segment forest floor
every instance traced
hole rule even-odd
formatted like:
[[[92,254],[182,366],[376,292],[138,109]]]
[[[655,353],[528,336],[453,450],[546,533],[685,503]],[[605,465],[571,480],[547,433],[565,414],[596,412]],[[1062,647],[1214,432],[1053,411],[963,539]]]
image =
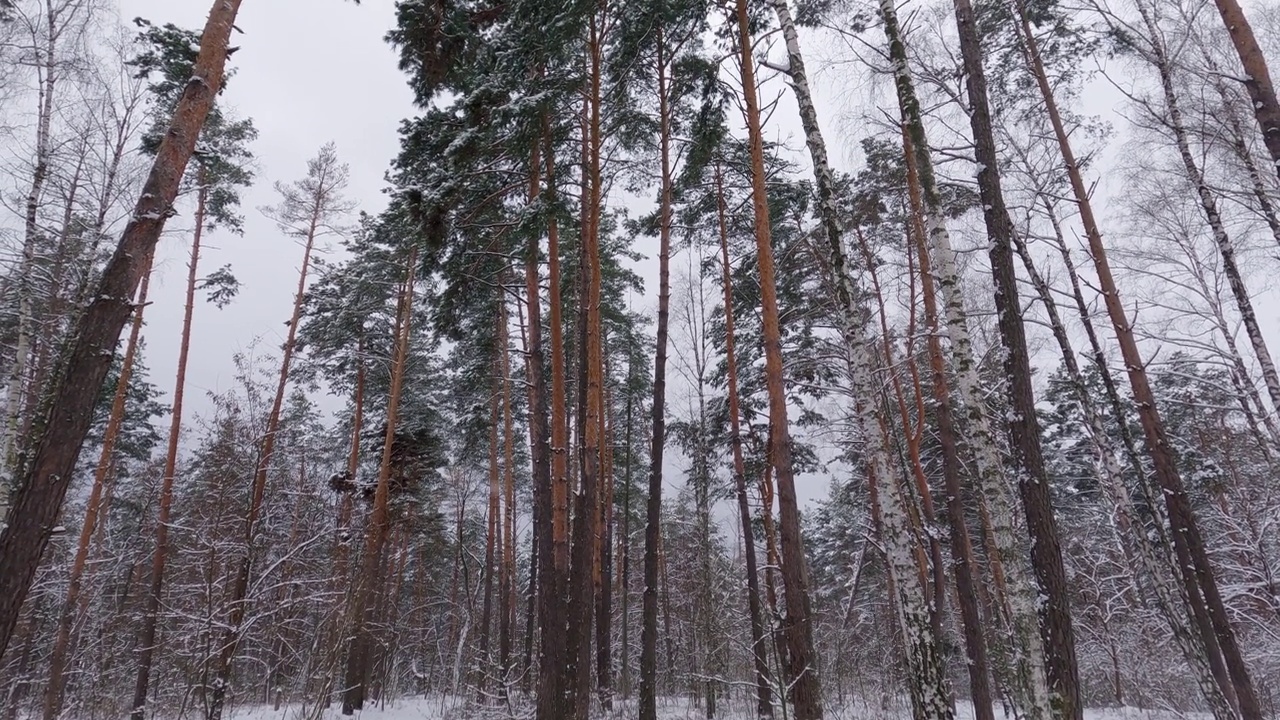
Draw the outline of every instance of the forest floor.
[[[423,698],[405,698],[356,713],[355,720],[495,720],[526,716],[519,708],[513,713],[495,708],[489,712],[478,709],[464,698],[435,696]],[[1134,708],[1107,708],[1085,711],[1085,720],[1206,720],[1211,716]],[[827,720],[908,720],[911,714],[905,710],[900,713],[861,705],[857,707],[826,709]],[[297,707],[283,707],[279,710],[264,705],[239,707],[232,712],[229,720],[301,720]],[[705,710],[683,698],[669,698],[659,703],[658,720],[705,720]],[[618,703],[612,712],[592,716],[597,720],[634,720],[637,714],[634,702]],[[754,720],[755,714],[750,707],[729,706],[716,715],[721,720]],[[957,720],[969,720],[972,716],[971,710],[964,702],[958,708]],[[321,720],[345,720],[336,707],[326,713]]]

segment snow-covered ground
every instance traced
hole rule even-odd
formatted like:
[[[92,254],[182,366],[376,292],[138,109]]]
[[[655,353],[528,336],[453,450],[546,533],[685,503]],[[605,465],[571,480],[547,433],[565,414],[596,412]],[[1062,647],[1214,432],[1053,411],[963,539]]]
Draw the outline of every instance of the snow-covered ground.
[[[526,717],[528,713],[517,710],[514,714],[502,709],[479,710],[462,698],[438,697],[410,698],[389,702],[383,707],[372,707],[354,715],[357,720],[495,720]],[[1085,711],[1085,720],[1205,720],[1208,716],[1131,708],[1110,708]],[[286,707],[276,710],[269,706],[245,706],[233,711],[229,720],[302,720],[298,707]],[[909,713],[900,714],[887,711],[863,708],[826,708],[826,717],[830,720],[909,720]],[[659,704],[659,720],[705,720],[705,710],[681,699],[672,698]],[[633,702],[619,704],[612,713],[598,715],[598,720],[632,720],[638,715]],[[754,714],[749,708],[729,707],[716,715],[723,720],[754,720]],[[969,720],[972,716],[970,708],[962,703],[956,720]],[[325,714],[321,720],[339,720],[343,718],[336,707]]]

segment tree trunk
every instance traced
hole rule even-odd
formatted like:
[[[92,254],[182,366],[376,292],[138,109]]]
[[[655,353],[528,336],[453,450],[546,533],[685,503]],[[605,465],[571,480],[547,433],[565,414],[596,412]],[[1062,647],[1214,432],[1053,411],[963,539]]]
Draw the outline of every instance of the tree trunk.
[[[786,631],[790,693],[796,720],[817,720],[823,716],[819,670],[813,646],[813,620],[808,589],[808,578],[792,464],[792,452],[784,374],[781,336],[764,161],[764,148],[748,11],[746,0],[736,0],[739,67],[744,90],[752,173],[752,201],[761,291],[763,340],[766,365],[765,374],[769,397],[770,449],[777,479],[783,564],[782,578],[786,596]]]
[[[754,531],[747,493],[745,459],[743,454],[735,341],[732,277],[728,246],[727,210],[721,168],[717,161],[715,172],[717,217],[721,255],[725,318],[725,343],[728,408],[734,479],[741,530],[743,537],[752,650],[756,680],[757,716],[770,719],[773,715],[772,694],[761,608]]]
[[[32,342],[34,278],[35,274],[36,244],[39,238],[38,212],[49,170],[54,102],[60,76],[57,57],[57,41],[61,29],[57,25],[57,11],[50,0],[46,0],[44,11],[47,35],[44,47],[35,51],[37,73],[39,77],[34,164],[31,182],[25,201],[24,229],[21,262],[17,272],[18,318],[14,361],[7,381],[5,422],[3,429],[3,441],[0,445],[0,527],[5,522],[18,465],[20,422]],[[0,654],[4,646],[0,642]]]
[[[540,611],[541,645],[536,720],[566,720],[564,665],[566,661],[565,635],[567,626],[565,596],[569,563],[568,526],[568,424],[566,408],[566,375],[558,219],[553,213],[548,219],[549,330],[551,349],[551,407],[550,520],[546,528],[549,542],[544,545],[544,568],[546,573],[540,584]],[[554,207],[557,191],[553,145],[548,133],[544,131],[547,205]]]
[[[1180,105],[1173,83],[1174,68],[1150,9],[1145,3],[1139,0],[1137,6],[1150,35],[1150,56],[1148,60],[1155,68],[1159,76],[1163,99],[1168,116],[1164,123],[1172,133],[1189,182],[1195,189],[1202,209],[1223,262],[1223,272],[1226,276],[1242,322],[1259,365],[1273,407],[1280,410],[1280,379],[1265,340],[1249,293],[1237,263],[1234,244],[1227,231],[1214,194],[1195,159],[1189,140]],[[1280,134],[1280,126],[1275,130]]]
[[[198,264],[203,233],[206,225],[206,206],[208,194],[205,171],[202,167],[198,172],[198,190],[194,232],[188,271],[185,307],[171,412],[171,419],[157,513],[150,583],[142,618],[143,626],[139,635],[137,650],[138,664],[131,714],[132,720],[145,720],[146,704],[156,642],[157,629],[168,549],[168,527],[172,504],[172,497],[183,417],[183,402],[193,314],[198,276]]]
[[[50,538],[92,418],[92,413],[122,330],[132,312],[132,298],[176,196],[199,133],[222,82],[229,36],[242,0],[216,0],[203,33],[192,81],[186,85],[130,220],[113,255],[103,271],[91,303],[80,318],[66,364],[50,387],[51,406],[46,421],[33,433],[32,456],[12,503],[12,519],[0,533],[0,657],[6,650],[22,604],[34,578],[42,554]]]
[[[1263,135],[1264,142],[1270,154],[1276,171],[1280,176],[1280,104],[1269,71],[1265,55],[1259,45],[1249,22],[1237,0],[1214,0],[1232,40],[1245,73],[1243,82],[1251,98],[1256,118]]]
[[[295,348],[296,334],[300,323],[307,278],[314,246],[324,210],[323,204],[318,197],[314,203],[305,239],[304,250],[287,337],[282,349],[281,365],[275,394],[261,443],[246,516],[244,545],[229,599],[230,605],[224,637],[216,663],[213,696],[209,712],[209,720],[220,720],[223,703],[230,681],[233,662],[241,637],[241,628],[249,601],[248,594],[258,518],[262,507]]]
[[[934,411],[938,440],[942,453],[943,482],[946,494],[951,555],[969,675],[971,698],[976,720],[994,720],[987,649],[974,578],[977,569],[966,519],[966,491],[962,478],[963,472],[941,339],[944,332],[940,326],[934,285],[921,219],[921,202],[910,138],[904,126],[903,138],[913,215],[907,236],[915,246],[907,249],[908,259],[914,251],[918,259],[926,327],[927,345],[934,396]],[[917,379],[915,387],[918,411],[923,400]]]
[[[656,35],[661,179],[659,210],[659,288],[651,418],[652,425],[649,481],[646,512],[640,667],[639,720],[656,720],[659,557],[661,541],[661,518],[665,428],[666,374],[670,293],[670,265],[673,193],[674,178],[672,165],[670,93],[664,27],[659,23],[655,30]]]
[[[1081,712],[1066,582],[1050,508],[1045,497],[1048,487],[1039,450],[1039,432],[1030,396],[1029,369],[1025,378],[1010,377],[1011,400],[1018,409],[1010,412],[1013,450],[1019,461],[1016,485],[1022,493],[1032,539],[1033,567],[1028,569],[1022,543],[1015,533],[1013,501],[1009,496],[999,445],[984,403],[978,369],[971,342],[960,279],[956,265],[918,102],[894,5],[890,0],[881,0],[880,7],[889,44],[899,102],[910,139],[923,202],[924,222],[943,306],[943,317],[952,348],[953,372],[971,440],[980,497],[990,505],[990,530],[1007,583],[1007,603],[1012,627],[1017,701],[1030,718],[1047,718],[1053,713],[1050,689],[1055,694],[1058,714],[1079,720]],[[1042,623],[1037,621],[1038,593],[1050,598]],[[1017,327],[1002,328],[1002,336],[1022,330],[1016,311]],[[1033,568],[1041,586],[1038,590],[1028,572]],[[1006,351],[1006,359],[1018,354]]]
[[[115,446],[124,421],[128,392],[140,336],[144,310],[146,306],[153,259],[154,254],[145,262],[136,304],[136,308],[103,440],[100,456],[94,472],[92,489],[86,507],[86,513],[68,579],[67,595],[59,617],[56,636],[50,659],[50,671],[44,699],[43,720],[56,720],[61,710],[65,689],[65,670],[71,647],[72,628],[79,609],[83,578],[93,537],[100,518],[108,508],[104,493],[107,477],[113,465]]]
[[[613,416],[611,397],[607,386],[603,388],[604,399],[602,412],[603,430],[601,441],[602,462],[601,467],[602,497],[600,503],[598,565],[594,579],[596,599],[596,674],[597,692],[603,712],[613,711],[613,659],[612,626],[613,599],[612,595],[613,537],[615,487],[613,457],[613,434],[616,430],[616,420]],[[604,378],[606,384],[611,376],[606,355]],[[607,350],[609,344],[605,337],[602,346]]]
[[[553,558],[552,517],[551,449],[547,420],[547,394],[542,336],[542,317],[539,262],[539,233],[530,233],[525,259],[526,305],[528,309],[528,344],[525,360],[528,377],[530,450],[534,502],[533,555],[537,561],[531,565],[530,587],[537,587],[537,598],[530,597],[531,618],[534,605],[539,607],[539,626],[544,628],[555,600],[551,594],[555,586],[555,566]],[[540,174],[541,168],[540,147],[535,141],[530,160],[529,203],[537,201],[541,186]],[[532,671],[533,622],[528,625],[529,635],[526,639],[526,679]],[[546,718],[539,703],[539,718]]]
[[[583,173],[590,192],[584,201],[584,224],[581,249],[582,275],[585,286],[580,296],[583,313],[583,345],[580,349],[583,405],[581,450],[582,473],[577,505],[581,509],[574,522],[574,540],[569,593],[568,659],[573,669],[571,696],[575,719],[586,720],[590,709],[591,646],[595,604],[595,575],[598,571],[600,548],[600,494],[605,426],[603,379],[603,337],[600,306],[602,282],[600,238],[602,191],[602,97],[601,90],[604,56],[604,3],[590,16],[587,48],[589,68],[589,94],[587,100],[587,163]]]
[[[495,342],[493,382],[490,392],[489,475],[488,504],[486,514],[487,527],[485,549],[484,581],[478,655],[476,659],[477,666],[475,672],[476,700],[478,704],[485,704],[488,678],[493,666],[490,655],[494,582],[496,563],[495,552],[500,542],[501,490],[499,460],[499,427],[501,391],[501,381],[497,373],[500,363],[496,355],[498,349]]]
[[[1117,450],[1112,444],[1077,361],[1050,287],[1036,268],[1024,241],[1015,235],[1014,242],[1031,282],[1042,302],[1086,423],[1086,428],[1096,452],[1096,470],[1108,494],[1112,519],[1136,583],[1148,585],[1157,608],[1167,623],[1216,720],[1228,720],[1236,717],[1218,681],[1219,676],[1226,683],[1225,669],[1221,663],[1220,654],[1210,632],[1208,646],[1199,627],[1187,625],[1187,616],[1206,618],[1201,602],[1199,611],[1193,607],[1186,588],[1177,585],[1175,569],[1164,542],[1155,543],[1148,537],[1145,525],[1135,519],[1135,508],[1124,478]],[[1145,473],[1135,452],[1128,455],[1134,477],[1142,478]],[[1076,277],[1072,269],[1069,273],[1074,283]]]
[[[507,697],[508,683],[510,678],[512,645],[517,606],[515,584],[515,464],[513,401],[509,347],[509,318],[506,305],[506,284],[508,269],[504,268],[498,322],[498,350],[501,354],[500,365],[502,389],[504,462],[503,467],[503,544],[502,561],[501,608],[499,650],[500,688],[503,698]]]
[[[1107,310],[1120,347],[1157,481],[1161,488],[1169,518],[1177,561],[1186,583],[1201,593],[1232,684],[1237,695],[1238,709],[1245,720],[1262,718],[1261,707],[1219,590],[1197,521],[1165,434],[1165,428],[1146,374],[1146,368],[1116,286],[1082,174],[1073,152],[1038,50],[1038,46],[1020,0],[1012,0],[1027,61],[1036,80],[1057,140],[1085,232]]]
[[[1057,696],[1059,712],[1069,717],[1082,718],[1079,675],[1068,587],[1053,508],[1049,480],[1044,464],[1029,358],[1013,256],[1013,224],[1006,207],[999,172],[999,161],[992,125],[980,37],[971,0],[955,0],[954,5],[965,68],[970,122],[974,139],[980,200],[990,243],[989,256],[995,283],[995,297],[1010,403],[1009,429],[1014,465],[1018,470],[1018,485],[1031,542],[1032,563],[1042,594],[1048,598],[1042,609],[1041,625],[1050,689]]]
[[[351,626],[343,701],[343,715],[349,715],[363,707],[369,674],[368,661],[372,642],[366,616],[374,595],[380,589],[382,557],[389,532],[388,504],[393,452],[405,371],[408,362],[418,253],[415,247],[407,256],[405,277],[400,289],[395,328],[396,344],[392,360],[385,433],[372,510],[366,531],[364,555],[350,609]]]

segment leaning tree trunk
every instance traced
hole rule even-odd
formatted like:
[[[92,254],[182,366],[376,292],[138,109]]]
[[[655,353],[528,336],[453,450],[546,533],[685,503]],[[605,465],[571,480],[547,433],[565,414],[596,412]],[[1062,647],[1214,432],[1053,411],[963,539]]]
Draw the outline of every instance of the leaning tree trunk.
[[[0,658],[4,654],[17,622],[19,610],[34,579],[41,555],[48,543],[68,487],[75,474],[75,466],[119,337],[133,309],[132,300],[148,259],[170,214],[197,138],[223,80],[229,37],[242,0],[215,0],[204,30],[191,82],[186,85],[129,222],[114,253],[104,269],[90,304],[79,320],[65,363],[50,386],[51,405],[45,421],[33,432],[32,456],[12,501],[11,521],[0,531]]]
[[[1226,229],[1215,194],[1208,184],[1192,150],[1173,80],[1174,68],[1149,7],[1139,0],[1137,6],[1150,35],[1150,62],[1155,68],[1159,77],[1165,108],[1168,115],[1165,125],[1173,133],[1176,146],[1189,181],[1196,191],[1198,199],[1223,263],[1223,272],[1226,276],[1242,322],[1259,365],[1273,407],[1280,411],[1280,379],[1265,340],[1249,293],[1237,262],[1234,244]]]
[[[762,618],[754,529],[748,499],[745,462],[742,444],[741,417],[738,393],[738,372],[735,345],[734,310],[731,268],[728,247],[727,209],[725,200],[721,167],[717,161],[715,172],[717,217],[721,255],[725,318],[726,373],[734,480],[743,539],[753,660],[756,677],[757,715],[762,718],[771,718],[773,714],[772,694],[766,642]]]
[[[891,469],[888,449],[883,436],[879,385],[873,376],[874,356],[867,339],[869,314],[861,304],[861,291],[855,286],[844,247],[843,229],[836,205],[835,182],[808,81],[797,32],[786,0],[771,0],[779,19],[788,51],[788,72],[797,101],[816,180],[819,212],[828,247],[826,259],[830,267],[855,396],[861,399],[857,411],[863,440],[868,446],[868,477],[878,490],[882,519],[881,528],[895,582],[897,600],[896,614],[903,626],[903,642],[908,655],[910,692],[915,708],[926,717],[952,717],[953,711],[933,619],[938,609],[931,605],[927,589],[912,568],[916,567],[914,540],[906,515],[908,511],[905,498]],[[805,667],[788,653],[791,679],[799,677]],[[744,78],[749,104],[755,87]],[[790,587],[787,591],[789,617],[792,597]]]
[[[796,720],[815,720],[823,716],[819,669],[813,643],[813,620],[808,587],[808,575],[795,488],[782,351],[782,344],[765,170],[764,146],[747,1],[736,0],[739,69],[745,96],[745,111],[751,160],[752,204],[760,284],[766,384],[769,398],[770,452],[776,476],[778,491],[783,580],[786,597],[787,678]]]
[[[1270,154],[1276,171],[1280,176],[1280,104],[1269,71],[1268,63],[1245,14],[1237,0],[1214,0],[1232,40],[1245,73],[1243,81],[1252,101],[1255,116],[1263,135],[1264,143]]]
[[[230,605],[224,637],[215,666],[213,697],[209,712],[209,720],[220,720],[222,708],[231,677],[232,665],[242,634],[242,624],[247,610],[253,546],[271,464],[296,343],[296,336],[302,313],[307,279],[313,250],[322,219],[323,205],[318,199],[313,206],[305,239],[304,250],[287,337],[282,349],[281,363],[275,396],[268,416],[251,490],[245,526],[244,544],[229,599]]]
[[[1085,421],[1085,427],[1095,451],[1095,470],[1105,489],[1115,530],[1136,583],[1145,589],[1166,622],[1216,720],[1233,720],[1236,716],[1218,683],[1208,657],[1219,657],[1216,647],[1207,649],[1198,626],[1188,625],[1187,616],[1196,617],[1186,590],[1177,583],[1176,572],[1165,544],[1149,539],[1145,525],[1136,516],[1136,508],[1124,479],[1122,465],[1080,368],[1051,288],[1036,267],[1025,242],[1015,235],[1013,242],[1041,302],[1063,359],[1063,364]],[[1127,453],[1136,478],[1145,473],[1135,453]]]
[[[33,304],[36,252],[40,233],[38,213],[49,171],[52,150],[51,141],[55,97],[60,76],[57,57],[57,40],[61,34],[52,3],[46,3],[45,18],[47,22],[45,47],[36,51],[36,71],[44,70],[40,76],[34,164],[29,188],[25,200],[23,243],[16,285],[18,305],[17,330],[14,359],[7,380],[5,417],[0,444],[0,527],[5,522],[17,470],[17,454],[19,450],[20,423],[27,377],[27,365],[32,353]]]
[[[922,194],[925,225],[943,305],[943,317],[952,348],[955,380],[967,419],[980,493],[990,504],[991,529],[1007,582],[1018,703],[1031,718],[1050,718],[1054,711],[1050,690],[1057,695],[1057,712],[1069,718],[1080,718],[1079,693],[1065,577],[1050,507],[1045,497],[1028,497],[1049,491],[1039,450],[1039,432],[1030,395],[1029,370],[1023,382],[1011,376],[1011,401],[1023,410],[1010,413],[1020,421],[1010,425],[1019,462],[1017,487],[1022,491],[1032,539],[1034,566],[1041,588],[1029,577],[1024,554],[1014,526],[1014,513],[998,445],[985,405],[964,307],[964,299],[922,119],[893,2],[882,0],[880,7],[894,69],[898,98],[910,138]],[[1044,594],[1050,599],[1041,629],[1037,614],[1038,594]],[[1021,320],[1014,311],[1013,316],[1019,334]],[[1018,354],[1006,351],[1007,358]],[[1046,664],[1051,677],[1045,677]]]
[[[966,649],[972,702],[977,720],[994,720],[986,640],[983,630],[975,579],[977,569],[967,522],[966,493],[962,478],[963,473],[956,426],[941,339],[944,332],[939,323],[936,295],[922,220],[922,201],[910,137],[904,125],[903,134],[909,196],[912,213],[907,235],[915,246],[907,248],[908,258],[914,252],[918,259],[927,337],[938,439],[941,447],[943,479],[947,500],[947,514],[956,587]],[[923,422],[924,410],[917,377],[918,414]]]
[[[107,507],[103,495],[107,477],[114,463],[116,445],[124,420],[129,388],[141,331],[143,315],[147,302],[151,269],[154,258],[154,253],[145,263],[134,316],[108,420],[103,437],[103,444],[93,478],[93,483],[86,507],[86,513],[68,579],[67,595],[59,619],[56,636],[50,659],[50,668],[43,709],[43,720],[57,720],[64,699],[66,662],[70,653],[72,628],[76,617],[82,588],[82,581],[88,558],[91,542],[100,517]]]
[[[670,294],[670,266],[673,190],[671,110],[669,100],[668,64],[663,28],[660,22],[655,30],[656,37],[661,181],[659,212],[659,287],[651,417],[652,426],[649,481],[646,512],[640,665],[639,720],[656,720],[659,566],[665,427],[666,374]]]
[[[1012,0],[1025,57],[1037,83],[1067,171],[1105,303],[1123,358],[1157,482],[1161,488],[1168,514],[1178,566],[1189,589],[1201,593],[1236,696],[1240,713],[1247,720],[1261,719],[1262,713],[1260,703],[1220,592],[1196,517],[1175,461],[1146,371],[1146,367],[1112,273],[1086,185],[1074,154],[1039,52],[1038,45],[1020,0]]]
[[[995,283],[995,300],[1011,409],[1008,422],[1012,453],[1031,543],[1031,558],[1042,595],[1048,598],[1042,610],[1041,627],[1050,686],[1060,704],[1055,708],[1068,717],[1082,717],[1078,669],[1068,587],[1053,508],[1048,474],[1045,469],[1030,364],[1013,255],[1014,227],[1004,200],[991,117],[980,36],[971,0],[955,0],[954,4],[965,70],[970,122],[974,139],[979,193],[990,243],[989,256]]]
[[[205,227],[208,190],[205,169],[201,168],[198,173],[198,192],[194,231],[187,277],[186,298],[171,412],[171,421],[159,496],[149,590],[146,597],[137,649],[137,670],[131,714],[132,720],[145,720],[146,704],[156,642],[164,575],[168,552],[168,532],[183,416],[183,403],[193,315],[198,276],[198,265],[202,238]]]

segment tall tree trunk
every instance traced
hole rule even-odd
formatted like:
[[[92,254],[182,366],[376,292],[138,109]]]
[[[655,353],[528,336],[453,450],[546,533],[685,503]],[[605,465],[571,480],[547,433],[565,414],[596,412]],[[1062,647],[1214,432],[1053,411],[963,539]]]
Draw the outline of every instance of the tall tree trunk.
[[[1198,199],[1223,263],[1223,270],[1236,303],[1240,318],[1257,360],[1273,407],[1280,411],[1280,379],[1263,335],[1248,289],[1245,284],[1236,259],[1234,243],[1227,232],[1214,192],[1209,186],[1193,154],[1173,80],[1174,68],[1151,9],[1146,3],[1139,0],[1136,5],[1150,34],[1150,55],[1147,59],[1155,68],[1159,76],[1163,100],[1168,117],[1164,123],[1172,133],[1189,182],[1195,188]],[[1275,131],[1280,134],[1280,125]]]
[[[231,677],[233,661],[241,639],[242,624],[249,604],[248,594],[258,520],[262,506],[271,465],[296,342],[296,336],[301,318],[307,280],[314,246],[325,209],[322,201],[318,197],[314,202],[304,243],[304,251],[286,340],[282,348],[281,364],[275,393],[258,454],[244,528],[244,544],[229,598],[230,605],[223,639],[216,662],[213,695],[209,711],[209,720],[220,720],[224,701]]]
[[[393,453],[405,371],[408,362],[418,253],[416,247],[407,255],[405,276],[400,289],[395,328],[395,345],[391,367],[391,383],[388,398],[386,428],[372,509],[366,530],[364,554],[350,609],[351,625],[347,656],[346,678],[343,696],[343,715],[350,715],[357,709],[363,708],[369,675],[368,663],[372,644],[368,613],[375,595],[380,590],[382,559],[390,528],[388,508]]]
[[[546,573],[541,583],[540,598],[541,645],[536,720],[562,720],[566,718],[564,665],[566,661],[565,635],[567,626],[565,596],[569,563],[568,526],[568,423],[566,407],[566,370],[558,220],[552,213],[548,219],[549,334],[551,347],[550,520],[547,524],[548,543],[544,547],[544,566]],[[553,144],[548,132],[544,132],[547,205],[554,208],[557,192]]]
[[[634,376],[633,357],[629,350],[626,401],[625,455],[623,476],[625,481],[619,553],[620,557],[617,590],[620,601],[620,654],[621,668],[619,689],[624,700],[631,697],[630,603],[631,592],[630,577],[631,515],[632,511],[633,473],[633,442],[632,437],[634,424],[633,405],[634,392],[633,385]]]
[[[1237,0],[1214,0],[1235,47],[1245,74],[1242,81],[1246,88],[1252,101],[1255,116],[1263,135],[1264,142],[1269,152],[1278,175],[1280,175],[1280,104],[1269,71],[1268,63],[1243,10]]]
[[[963,472],[941,337],[945,334],[940,325],[936,295],[922,220],[922,204],[910,137],[904,125],[903,136],[912,216],[907,235],[914,246],[907,249],[908,258],[914,252],[918,259],[926,327],[927,345],[934,396],[934,412],[938,439],[942,452],[943,481],[946,494],[952,561],[969,673],[971,698],[976,720],[994,720],[986,640],[983,631],[979,600],[975,588],[976,564],[966,518],[966,490],[962,478]],[[923,401],[918,378],[915,383],[918,415]]]
[[[501,607],[499,650],[500,689],[506,699],[510,677],[512,645],[517,606],[515,552],[515,444],[509,344],[509,319],[506,303],[506,283],[509,269],[503,268],[504,287],[500,289],[502,293],[497,327],[502,391],[504,460],[503,465],[503,533]]]
[[[555,565],[553,560],[551,450],[547,417],[547,391],[544,369],[545,357],[542,339],[542,316],[540,282],[540,234],[531,232],[525,256],[526,304],[528,311],[528,343],[525,360],[528,377],[530,450],[534,503],[533,512],[534,558],[538,561],[531,565],[530,587],[537,587],[537,598],[530,597],[530,613],[538,606],[539,627],[545,627],[554,598],[549,594],[555,587]],[[541,162],[539,140],[532,147],[530,163],[529,203],[536,202],[541,190]],[[533,624],[529,623],[526,641],[526,679],[532,672]],[[542,706],[539,702],[539,718],[544,718]]]
[[[735,346],[734,313],[732,278],[728,246],[727,210],[725,199],[721,166],[717,161],[715,171],[717,217],[721,256],[725,317],[725,343],[728,408],[734,479],[744,550],[752,651],[756,680],[757,715],[762,718],[771,718],[773,714],[772,690],[767,655],[767,648],[762,619],[754,531],[747,493],[745,461],[742,444],[741,415],[739,403],[738,374]]]
[[[582,274],[585,286],[580,296],[583,311],[583,345],[580,349],[583,405],[581,449],[582,473],[577,505],[580,510],[574,521],[574,541],[569,594],[569,660],[574,672],[572,698],[575,719],[586,720],[590,709],[591,648],[595,589],[593,578],[598,570],[600,550],[600,493],[605,427],[603,380],[603,336],[601,316],[602,276],[600,246],[601,209],[603,185],[602,171],[602,80],[604,56],[605,5],[603,1],[590,18],[587,48],[589,69],[589,91],[587,99],[587,164],[583,172],[590,191],[584,203],[584,226],[581,250]]]
[[[1118,292],[1088,193],[1042,62],[1035,37],[1023,9],[1022,0],[1012,0],[1026,58],[1036,80],[1066,168],[1108,313],[1121,350],[1157,482],[1161,488],[1169,518],[1177,561],[1188,585],[1194,585],[1201,593],[1232,684],[1236,693],[1239,711],[1246,720],[1262,718],[1261,707],[1217,584],[1199,526],[1183,483],[1146,373],[1146,367]]]
[[[43,720],[56,720],[61,710],[65,689],[65,670],[71,647],[71,633],[80,602],[82,583],[91,543],[100,518],[107,508],[103,493],[115,456],[115,448],[124,420],[129,388],[141,331],[144,310],[146,306],[153,256],[146,261],[136,303],[136,308],[115,391],[89,498],[86,507],[86,513],[68,579],[67,595],[59,617],[57,633],[51,654],[49,676],[44,699]]]
[[[651,418],[652,424],[649,481],[646,508],[645,542],[640,665],[639,720],[656,720],[659,557],[661,542],[661,516],[665,430],[666,374],[670,293],[670,264],[674,182],[672,154],[672,134],[667,51],[663,26],[659,23],[655,29],[656,36],[660,158],[661,167],[659,213],[659,288]]]
[[[783,582],[786,595],[786,631],[790,693],[796,720],[817,720],[823,716],[819,670],[813,644],[813,620],[808,589],[808,577],[795,488],[782,352],[781,335],[764,161],[764,148],[747,1],[736,0],[737,34],[740,73],[744,90],[752,173],[752,203],[762,305],[763,344],[766,363],[765,375],[769,398],[770,449],[778,486],[781,550],[783,558]]]
[[[1050,689],[1057,695],[1058,711],[1069,717],[1083,717],[1069,593],[1052,502],[1049,480],[1044,464],[1025,330],[1023,324],[1013,254],[1014,227],[1004,200],[991,117],[980,36],[971,0],[955,0],[954,6],[965,68],[970,122],[975,144],[979,193],[989,240],[989,257],[995,282],[995,297],[1011,411],[1008,422],[1014,466],[1018,471],[1018,487],[1030,536],[1032,564],[1042,593],[1047,599],[1042,608],[1041,628]]]
[[[1054,712],[1079,720],[1081,712],[1066,581],[1050,505],[1047,501],[1048,485],[1041,456],[1028,367],[1026,377],[1010,377],[1010,399],[1014,406],[1010,426],[1018,470],[1016,485],[1021,492],[1032,538],[1033,568],[1028,568],[1023,546],[1015,531],[1013,501],[1009,494],[997,438],[985,407],[976,360],[972,348],[962,291],[923,122],[893,1],[881,0],[880,5],[899,102],[910,139],[923,202],[924,222],[942,302],[943,319],[952,348],[953,371],[963,412],[967,417],[980,495],[990,505],[990,529],[1007,583],[1007,602],[1013,633],[1014,668],[1019,706],[1033,718],[1048,718]],[[1002,327],[1002,337],[1011,332],[1020,337],[1020,318],[1015,310],[1012,316],[1018,327]],[[1037,620],[1040,593],[1049,598],[1042,623]],[[1041,587],[1037,589],[1028,571],[1033,569]],[[1006,359],[1018,354],[1006,351]],[[1016,302],[1016,296],[1001,298]],[[997,288],[1003,297],[1002,283]]]
[[[484,579],[478,655],[476,659],[475,681],[478,704],[485,704],[488,681],[493,666],[490,650],[495,570],[497,566],[495,553],[500,542],[501,489],[499,459],[499,427],[501,391],[501,380],[497,372],[500,364],[496,354],[498,350],[496,343],[490,395],[489,469],[489,485],[486,518],[487,526],[483,575]]]
[[[200,80],[186,85],[130,220],[113,255],[103,271],[91,303],[80,318],[66,361],[50,388],[51,405],[46,420],[33,434],[32,455],[12,502],[11,520],[0,532],[0,658],[5,653],[21,607],[35,576],[40,558],[52,534],[84,440],[92,420],[92,410],[100,392],[122,330],[132,312],[132,298],[143,273],[143,269],[170,213],[200,130],[222,83],[229,35],[242,0],[216,0],[203,33],[193,75]]]
[[[158,504],[150,584],[142,619],[143,625],[138,639],[137,652],[138,663],[131,715],[132,720],[145,720],[146,704],[156,642],[157,629],[168,550],[168,527],[172,504],[172,496],[183,416],[183,403],[193,314],[198,276],[198,264],[203,233],[206,225],[206,208],[208,193],[206,174],[203,167],[198,170],[198,190],[194,232],[188,269],[185,306],[171,412],[171,420]]]
[[[1198,617],[1204,614],[1192,608],[1186,588],[1177,585],[1177,573],[1161,533],[1158,543],[1148,537],[1146,526],[1136,517],[1136,510],[1124,478],[1118,452],[1111,441],[1101,416],[1079,366],[1051,289],[1036,267],[1025,242],[1015,234],[1014,242],[1030,280],[1040,299],[1063,358],[1063,363],[1086,423],[1086,430],[1095,449],[1095,468],[1107,493],[1112,518],[1127,561],[1138,584],[1146,587],[1158,610],[1167,623],[1216,720],[1228,720],[1236,716],[1216,678],[1220,674],[1225,682],[1225,668],[1219,674],[1212,669],[1209,657],[1216,658],[1218,667],[1222,667],[1216,643],[1206,647],[1200,628],[1187,622],[1187,616]],[[1127,453],[1134,477],[1141,478],[1145,473],[1135,453]]]
[[[598,566],[594,579],[596,599],[596,671],[597,693],[603,711],[608,712],[613,710],[613,630],[612,619],[613,605],[612,588],[614,504],[615,494],[613,439],[616,427],[611,396],[606,385],[603,389],[604,398],[602,414],[604,429],[601,440],[602,462],[601,467],[602,496],[600,504]],[[606,384],[611,376],[606,353],[604,379]],[[608,343],[605,337],[602,346],[607,350]]]

